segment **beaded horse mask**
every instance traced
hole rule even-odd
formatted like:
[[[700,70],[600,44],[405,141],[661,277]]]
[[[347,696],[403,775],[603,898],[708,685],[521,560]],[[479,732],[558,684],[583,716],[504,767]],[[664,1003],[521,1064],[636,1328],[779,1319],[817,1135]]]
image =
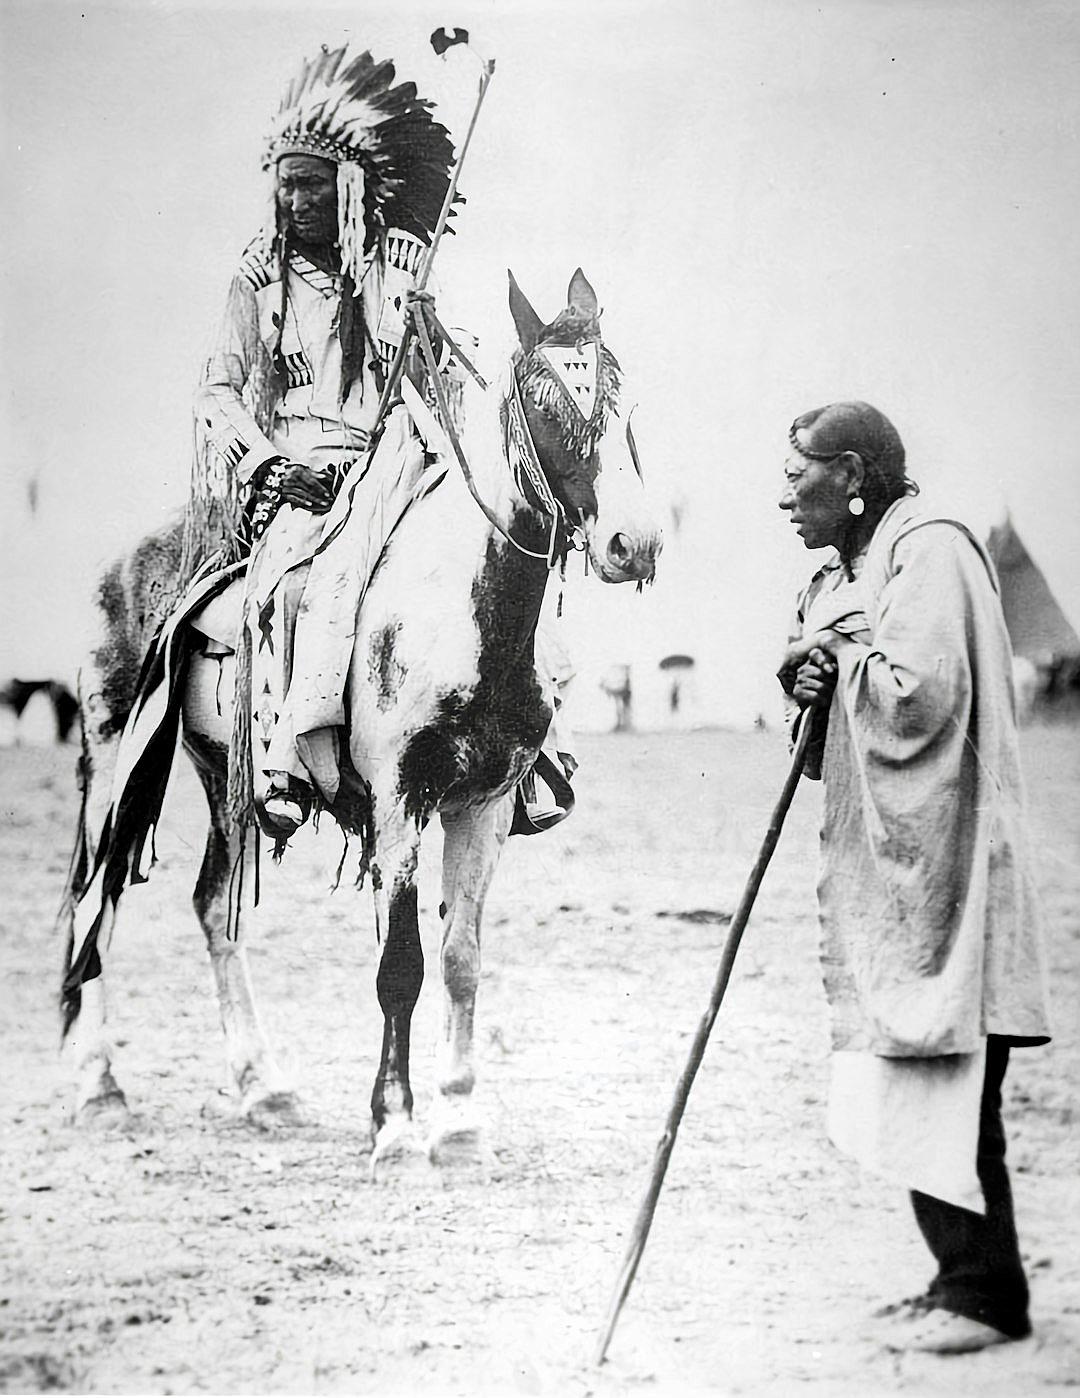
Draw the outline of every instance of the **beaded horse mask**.
[[[510,304],[521,347],[514,359],[512,382],[502,412],[507,459],[520,490],[531,503],[551,514],[560,509],[574,524],[580,516],[595,515],[596,504],[592,486],[599,469],[598,448],[618,407],[622,373],[614,356],[602,343],[599,324],[600,310],[595,293],[579,268],[570,281],[566,307],[547,325],[542,322],[510,273]],[[557,442],[557,449],[545,452],[552,481],[538,475],[534,437],[544,437],[547,446]]]

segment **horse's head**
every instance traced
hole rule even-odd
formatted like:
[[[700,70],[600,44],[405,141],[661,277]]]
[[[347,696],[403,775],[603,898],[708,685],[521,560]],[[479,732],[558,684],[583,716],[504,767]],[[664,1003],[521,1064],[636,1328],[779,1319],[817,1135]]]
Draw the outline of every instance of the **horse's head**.
[[[620,415],[621,368],[601,340],[599,306],[592,288],[579,268],[570,281],[566,306],[551,323],[544,325],[510,273],[510,306],[520,340],[509,396],[504,407],[508,456],[522,490],[531,503],[549,512],[557,507],[569,538],[582,537],[594,570],[605,582],[650,581],[661,546],[660,532],[646,502],[641,470],[628,421]]]

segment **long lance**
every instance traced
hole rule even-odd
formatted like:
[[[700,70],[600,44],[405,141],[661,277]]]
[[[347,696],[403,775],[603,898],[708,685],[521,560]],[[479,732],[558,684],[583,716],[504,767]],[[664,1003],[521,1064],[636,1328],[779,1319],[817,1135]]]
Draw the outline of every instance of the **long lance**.
[[[779,838],[784,821],[805,764],[812,727],[812,710],[803,710],[789,770],[762,843],[727,934],[708,1006],[699,1024],[687,1063],[679,1080],[663,1133],[657,1145],[650,1178],[639,1209],[618,1277],[596,1355],[596,1365],[603,1363],[619,1316],[633,1282],[647,1239],[684,1110],[730,978],[737,951],[764,875]]]
[[[440,240],[445,230],[456,192],[461,172],[477,122],[480,110],[495,68],[495,60],[483,58],[463,40],[454,38],[449,43],[464,43],[481,63],[481,72],[476,99],[467,131],[452,172],[440,214],[429,245],[418,274],[415,291],[425,291]],[[379,403],[371,439],[376,439],[401,375],[415,328],[411,318],[407,317],[402,338],[394,357]],[[437,31],[432,37],[432,45],[444,55],[448,42],[440,37],[446,31]],[[466,31],[454,30],[455,35],[461,35]]]

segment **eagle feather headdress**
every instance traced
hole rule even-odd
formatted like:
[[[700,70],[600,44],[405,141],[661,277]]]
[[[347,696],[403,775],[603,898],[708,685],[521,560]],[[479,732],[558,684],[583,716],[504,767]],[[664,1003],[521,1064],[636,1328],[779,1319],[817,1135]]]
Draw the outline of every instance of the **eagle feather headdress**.
[[[395,69],[391,60],[375,61],[367,51],[348,59],[345,46],[332,51],[324,47],[317,57],[306,60],[286,91],[266,143],[263,167],[270,171],[281,157],[300,153],[334,161],[338,172],[338,230],[343,270],[359,288],[364,256],[385,229],[401,229],[429,245],[448,187],[454,153],[447,129],[431,116],[432,103],[419,97],[414,83],[394,84]]]

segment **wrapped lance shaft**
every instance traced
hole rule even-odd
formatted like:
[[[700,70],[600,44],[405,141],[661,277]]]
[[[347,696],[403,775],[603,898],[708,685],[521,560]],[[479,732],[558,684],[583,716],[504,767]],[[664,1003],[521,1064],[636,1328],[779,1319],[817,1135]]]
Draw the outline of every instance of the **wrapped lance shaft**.
[[[426,288],[435,256],[449,217],[450,210],[455,197],[460,175],[477,122],[480,110],[494,71],[494,60],[481,60],[482,70],[475,104],[463,144],[454,166],[437,223],[418,275],[415,292],[423,292]],[[401,342],[396,352],[380,399],[371,441],[376,440],[401,375],[414,331],[414,322],[407,316]]]

